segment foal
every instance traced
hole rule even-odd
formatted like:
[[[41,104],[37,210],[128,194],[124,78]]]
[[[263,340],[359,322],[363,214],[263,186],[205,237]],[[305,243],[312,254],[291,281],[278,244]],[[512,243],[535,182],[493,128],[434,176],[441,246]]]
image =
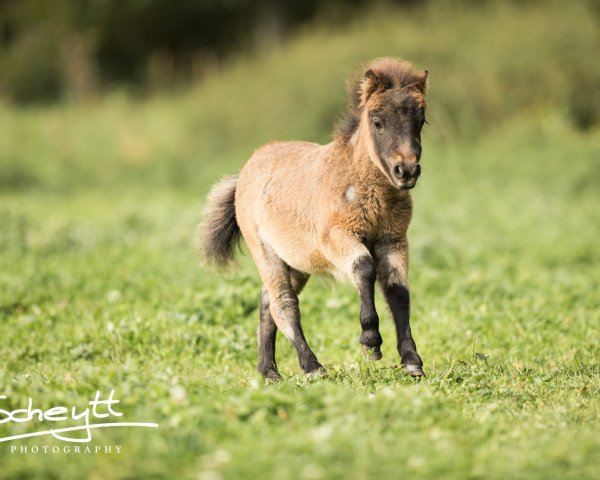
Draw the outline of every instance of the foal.
[[[329,274],[341,279],[348,279],[358,291],[361,303],[360,320],[362,331],[360,342],[367,360],[378,360],[382,358],[378,316],[374,305],[374,285],[377,278],[393,317],[397,334],[397,346],[404,369],[411,377],[424,375],[409,324],[408,250],[407,231],[412,213],[411,190],[420,176],[421,130],[425,120],[425,97],[428,71],[418,72],[410,63],[391,58],[372,60],[349,86],[349,107],[346,115],[336,127],[333,142],[323,145],[299,141],[270,143],[258,149],[237,176],[228,177],[213,187],[209,195],[199,240],[203,257],[223,267],[232,260],[241,233],[257,266],[263,284],[260,303],[260,322],[258,332],[259,371],[266,379],[280,379],[275,360],[276,333],[278,329],[294,344],[303,372],[318,375],[324,369],[307,343],[301,326],[298,296],[311,274]]]

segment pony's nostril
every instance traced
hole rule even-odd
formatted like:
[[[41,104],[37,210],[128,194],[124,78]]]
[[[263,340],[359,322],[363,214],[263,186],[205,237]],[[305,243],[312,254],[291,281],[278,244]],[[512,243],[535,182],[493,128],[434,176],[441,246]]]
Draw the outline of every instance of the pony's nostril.
[[[394,167],[394,173],[397,178],[401,178],[403,174],[402,168],[400,164],[396,164]]]

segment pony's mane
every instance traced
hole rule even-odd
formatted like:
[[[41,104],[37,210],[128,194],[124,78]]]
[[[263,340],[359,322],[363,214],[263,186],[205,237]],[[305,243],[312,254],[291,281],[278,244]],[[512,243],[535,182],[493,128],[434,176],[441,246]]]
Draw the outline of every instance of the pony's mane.
[[[410,62],[388,57],[383,57],[372,60],[368,63],[360,70],[350,76],[347,83],[348,105],[347,111],[335,125],[334,136],[346,141],[350,139],[359,126],[363,106],[362,103],[362,86],[364,79],[365,72],[371,70],[380,78],[384,79],[390,88],[405,87],[423,80],[422,76],[414,67]]]

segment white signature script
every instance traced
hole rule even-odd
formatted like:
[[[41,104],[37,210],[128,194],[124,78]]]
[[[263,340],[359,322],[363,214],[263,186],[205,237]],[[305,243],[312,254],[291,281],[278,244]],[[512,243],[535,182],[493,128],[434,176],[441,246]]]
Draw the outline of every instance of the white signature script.
[[[79,425],[61,428],[53,428],[46,430],[0,438],[0,442],[8,441],[37,436],[50,435],[60,440],[71,442],[87,443],[92,440],[91,430],[98,428],[127,427],[143,427],[158,428],[158,423],[126,422],[92,423],[94,419],[105,419],[112,416],[117,417],[122,417],[123,413],[114,410],[113,406],[121,401],[114,399],[114,390],[111,390],[108,399],[101,399],[100,391],[96,391],[95,399],[88,402],[89,406],[84,410],[78,412],[76,407],[56,406],[43,411],[38,408],[33,408],[33,399],[29,398],[27,408],[17,409],[10,411],[0,408],[0,425],[11,422],[18,423],[25,423],[34,421],[43,422],[61,422],[73,420],[83,422]],[[85,430],[87,434],[85,438],[65,436],[61,434]],[[0,395],[0,400],[8,399],[5,395]]]

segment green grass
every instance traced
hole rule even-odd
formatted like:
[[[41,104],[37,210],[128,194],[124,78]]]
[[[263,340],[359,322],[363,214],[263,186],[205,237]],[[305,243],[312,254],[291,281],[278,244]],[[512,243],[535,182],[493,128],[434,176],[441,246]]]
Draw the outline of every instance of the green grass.
[[[64,445],[52,438],[0,443],[0,478],[288,478],[571,479],[597,478],[600,467],[599,251],[600,199],[600,132],[596,126],[582,131],[564,98],[545,94],[570,78],[564,71],[553,73],[548,44],[525,44],[513,63],[513,38],[529,20],[532,34],[558,45],[563,30],[551,33],[558,7],[532,8],[464,11],[450,27],[441,13],[428,13],[432,30],[419,33],[417,10],[409,19],[381,11],[333,34],[306,32],[284,49],[259,60],[240,60],[194,90],[137,102],[116,94],[95,105],[23,110],[0,108],[0,226],[0,396],[0,408],[21,408],[31,396],[36,406],[72,405],[83,408],[99,389],[106,395],[114,388],[126,421],[158,422],[159,430],[108,429],[93,431],[93,445],[123,445],[120,455],[10,454],[10,445]],[[285,381],[265,385],[255,372],[258,278],[247,254],[232,271],[220,274],[199,269],[193,249],[193,234],[207,187],[223,173],[237,171],[254,148],[271,137],[327,140],[332,122],[341,107],[343,74],[371,55],[399,53],[398,45],[415,35],[405,54],[431,69],[430,122],[424,134],[423,176],[414,192],[415,212],[410,232],[413,330],[428,376],[416,383],[399,370],[391,319],[380,297],[384,360],[366,365],[359,350],[358,295],[348,286],[313,277],[300,300],[308,340],[330,375],[312,381],[301,374],[291,345],[279,337],[278,362]],[[540,71],[540,93],[492,111],[487,98],[505,98],[515,85],[470,83],[469,49],[460,50],[463,29],[472,24],[475,39],[471,67],[480,72]],[[598,38],[580,5],[563,12],[566,25],[581,22],[573,34],[580,58]],[[385,36],[377,19],[410,28],[408,34]],[[0,424],[0,437],[33,430],[33,426]],[[436,52],[455,47],[454,58],[436,60]],[[518,61],[536,58],[538,63],[525,67]],[[488,20],[491,35],[478,22]],[[461,91],[461,77],[471,91]]]

